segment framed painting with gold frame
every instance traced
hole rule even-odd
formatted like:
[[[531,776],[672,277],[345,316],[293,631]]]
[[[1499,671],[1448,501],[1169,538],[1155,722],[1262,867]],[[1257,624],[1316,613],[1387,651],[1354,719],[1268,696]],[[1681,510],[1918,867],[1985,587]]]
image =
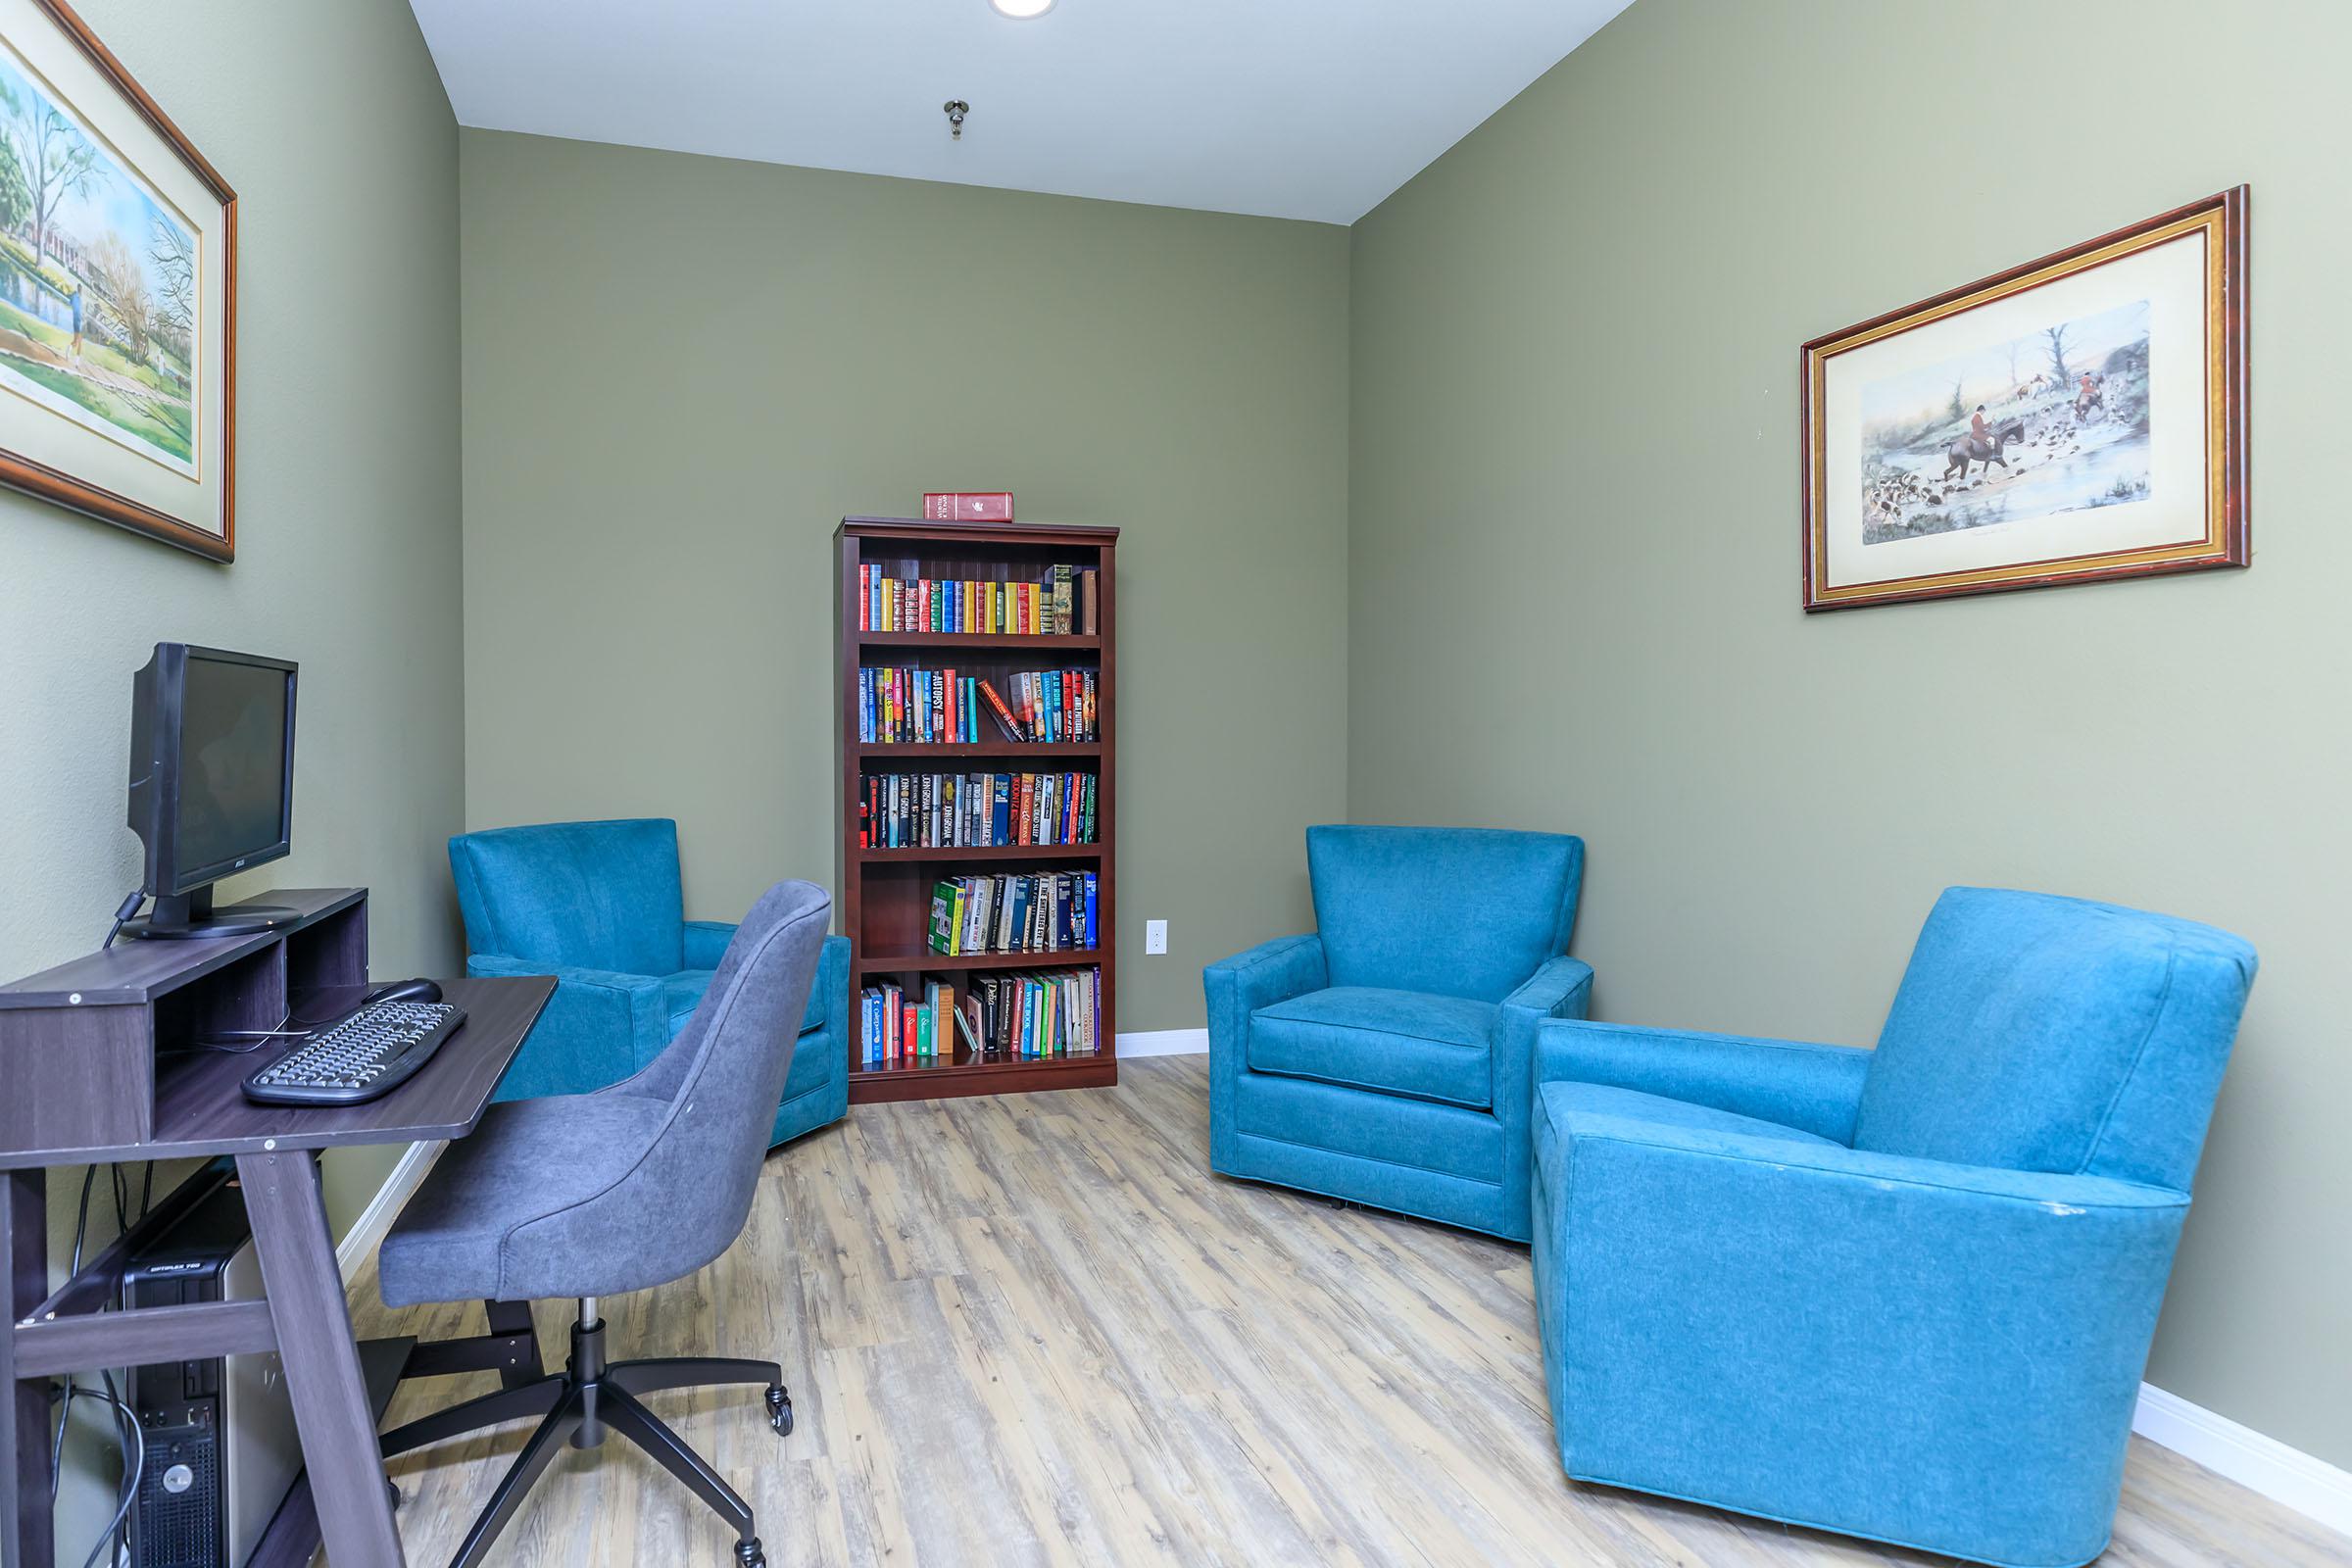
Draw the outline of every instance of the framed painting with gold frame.
[[[2246,189],[2242,186],[1807,343],[1802,350],[1803,605],[1810,612],[2248,564]]]
[[[234,327],[237,207],[233,190],[64,0],[0,0],[0,483],[225,563],[234,556]]]

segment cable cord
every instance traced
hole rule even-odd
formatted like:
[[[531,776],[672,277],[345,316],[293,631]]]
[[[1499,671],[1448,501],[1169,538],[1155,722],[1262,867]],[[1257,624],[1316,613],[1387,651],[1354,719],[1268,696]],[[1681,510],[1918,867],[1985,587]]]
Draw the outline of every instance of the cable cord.
[[[127,919],[136,914],[145,898],[143,889],[134,891],[124,899],[115,913],[110,931],[102,945],[102,951],[111,949]]]
[[[65,1380],[62,1403],[57,1430],[52,1440],[50,1461],[50,1489],[52,1505],[56,1502],[60,1482],[64,1442],[78,1385],[70,1377]],[[79,1275],[83,1255],[90,1199],[97,1165],[86,1166],[78,1203],[77,1217],[68,1275],[69,1280]]]
[[[122,1397],[111,1370],[101,1372],[103,1390],[82,1389],[82,1393],[93,1398],[106,1400],[114,1413],[122,1475],[117,1506],[83,1561],[82,1568],[94,1568],[110,1545],[115,1546],[119,1557],[124,1544],[122,1538],[131,1509],[137,1499],[144,1474],[144,1447],[134,1409]],[[70,1394],[78,1386],[69,1378],[66,1387]]]
[[[102,1390],[86,1389],[70,1376],[64,1380],[59,1421],[51,1446],[50,1483],[52,1507],[58,1494],[64,1444],[77,1394],[105,1400],[114,1416],[122,1476],[117,1507],[84,1560],[82,1568],[94,1568],[111,1544],[119,1559],[126,1547],[126,1526],[144,1475],[144,1446],[134,1409],[122,1398],[111,1369],[101,1369]],[[79,1275],[85,1250],[89,1205],[97,1165],[87,1165],[78,1200],[74,1239],[69,1268],[69,1278]],[[119,1163],[109,1168],[116,1198],[119,1226],[125,1230],[127,1187]],[[153,1162],[149,1162],[145,1180],[151,1185]]]

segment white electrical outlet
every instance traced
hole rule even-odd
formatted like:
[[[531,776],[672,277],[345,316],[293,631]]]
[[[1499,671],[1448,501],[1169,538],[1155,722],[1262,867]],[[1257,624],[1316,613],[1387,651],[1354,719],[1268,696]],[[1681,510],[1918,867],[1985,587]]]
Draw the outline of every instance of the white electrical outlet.
[[[1164,918],[1146,921],[1145,949],[1146,955],[1164,955],[1167,950],[1167,922]]]

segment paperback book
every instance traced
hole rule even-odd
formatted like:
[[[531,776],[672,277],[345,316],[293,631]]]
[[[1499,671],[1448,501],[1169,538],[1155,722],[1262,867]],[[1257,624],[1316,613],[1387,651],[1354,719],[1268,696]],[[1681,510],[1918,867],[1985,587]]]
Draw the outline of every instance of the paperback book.
[[[928,934],[930,951],[944,956],[1094,950],[1098,939],[1098,877],[1093,871],[957,877],[941,880],[934,886]]]
[[[863,774],[858,807],[858,846],[867,849],[940,849],[1090,845],[1097,842],[1098,777],[1092,772],[925,773]]]
[[[1100,569],[1055,564],[1034,580],[925,578],[911,563],[896,567],[872,562],[859,564],[858,627],[860,631],[966,633],[1001,635],[1095,635],[1100,632]]]

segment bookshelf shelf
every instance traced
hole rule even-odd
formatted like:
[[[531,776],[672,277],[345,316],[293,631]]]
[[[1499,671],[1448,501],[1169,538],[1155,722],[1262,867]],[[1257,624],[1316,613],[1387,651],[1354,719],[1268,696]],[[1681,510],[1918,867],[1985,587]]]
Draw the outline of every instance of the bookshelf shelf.
[[[840,783],[837,859],[841,928],[853,942],[850,1086],[852,1103],[1115,1085],[1115,783],[1113,560],[1118,529],[848,517],[837,532],[837,759]],[[934,1057],[868,1065],[858,997],[867,986],[903,985],[913,1003],[925,981],[955,988],[959,999],[1026,974],[1099,970],[1095,1054],[979,1057],[949,1024],[953,1049]],[[875,849],[860,844],[860,811],[867,776],[1008,772],[1090,774],[1094,787],[1095,843]],[[1098,741],[1040,743],[998,738],[967,744],[861,742],[859,673],[864,666],[897,666],[994,677],[1004,691],[1007,671],[1076,670],[1092,675]],[[928,947],[933,886],[942,879],[1030,873],[1093,872],[1100,945],[1095,949],[939,955]],[[1054,581],[1057,566],[1089,577],[1095,631],[1029,634],[865,629],[859,624],[868,606],[860,569],[870,565],[894,584],[911,580],[1014,585]],[[950,587],[957,605],[986,604],[986,597]]]
[[[860,648],[893,649],[983,650],[1047,654],[1082,653],[1099,651],[1102,643],[1102,637],[1079,635],[904,632],[867,632],[857,633]]]
[[[857,973],[897,974],[1090,966],[1106,960],[1106,954],[1100,950],[1062,950],[1048,952],[993,953],[947,956],[924,950],[879,951],[858,956],[852,966]]]
[[[977,743],[931,743],[868,744],[856,747],[860,760],[882,763],[919,764],[932,760],[1032,758],[1056,760],[1097,759],[1102,754],[1102,744],[1093,742],[1047,743],[1006,740]]]
[[[1106,1087],[1117,1083],[1115,1059],[1107,1049],[1098,1056],[973,1060],[960,1047],[956,1060],[855,1070],[851,1074],[852,1101],[858,1103],[891,1102],[981,1094],[1027,1093],[1046,1089]]]
[[[885,849],[858,849],[851,852],[858,860],[867,862],[908,863],[929,862],[933,863],[1038,860],[1088,860],[1102,858],[1103,846],[1100,844],[1074,845],[1030,845],[944,848]]]

